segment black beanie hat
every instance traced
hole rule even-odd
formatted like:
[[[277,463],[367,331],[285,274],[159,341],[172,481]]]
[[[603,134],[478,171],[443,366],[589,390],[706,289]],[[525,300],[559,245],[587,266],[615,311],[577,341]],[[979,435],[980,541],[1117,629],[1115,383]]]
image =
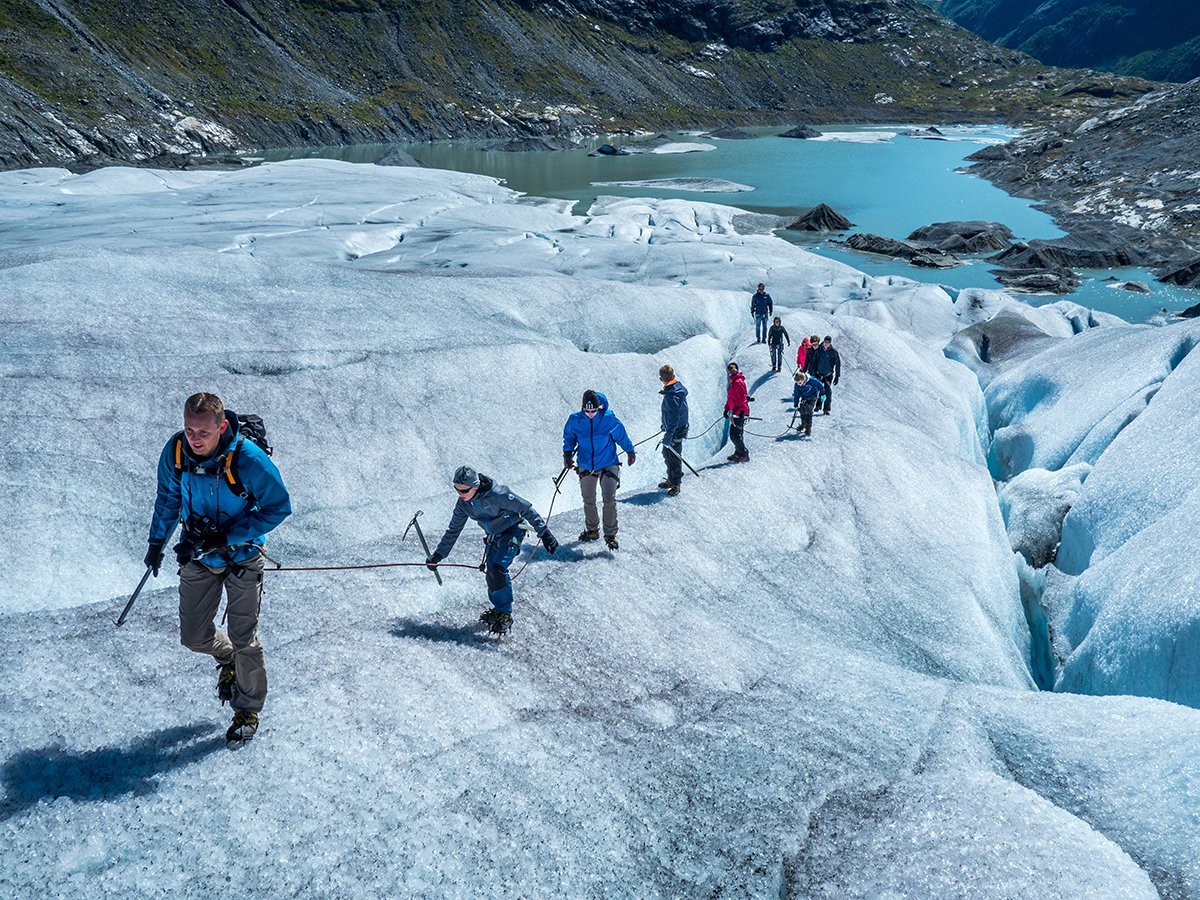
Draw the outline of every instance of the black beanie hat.
[[[601,405],[598,395],[594,390],[589,389],[584,392],[582,400],[582,409],[587,410],[599,409]]]

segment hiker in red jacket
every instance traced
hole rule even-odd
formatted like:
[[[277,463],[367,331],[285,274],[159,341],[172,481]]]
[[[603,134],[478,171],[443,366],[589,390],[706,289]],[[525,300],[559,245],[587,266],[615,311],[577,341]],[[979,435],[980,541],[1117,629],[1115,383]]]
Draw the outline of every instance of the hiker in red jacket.
[[[800,343],[798,349],[796,362],[797,370],[804,371],[808,355],[813,344],[809,337],[804,337]]]
[[[749,414],[749,395],[744,376],[736,362],[730,362],[727,367],[729,381],[724,416],[730,420],[730,438],[734,444],[735,452],[727,459],[737,462],[749,462],[749,456],[744,443],[743,435],[746,418]]]

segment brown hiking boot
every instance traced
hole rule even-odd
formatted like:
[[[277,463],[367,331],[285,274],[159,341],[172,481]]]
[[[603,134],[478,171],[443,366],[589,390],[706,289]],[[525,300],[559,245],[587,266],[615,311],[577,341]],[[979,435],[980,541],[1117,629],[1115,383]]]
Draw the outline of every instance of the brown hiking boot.
[[[236,675],[235,663],[228,663],[218,664],[218,671],[217,694],[222,706],[232,701]]]
[[[226,742],[237,743],[245,742],[252,739],[256,733],[260,719],[256,712],[247,710],[239,710],[234,713],[232,723],[226,733]]]

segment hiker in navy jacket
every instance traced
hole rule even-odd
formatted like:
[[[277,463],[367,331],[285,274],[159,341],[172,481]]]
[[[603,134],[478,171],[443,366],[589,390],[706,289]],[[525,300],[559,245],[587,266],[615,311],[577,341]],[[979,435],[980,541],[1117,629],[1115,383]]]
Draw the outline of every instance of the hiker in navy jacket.
[[[682,478],[682,448],[689,429],[687,390],[676,377],[673,367],[664,364],[659,371],[659,377],[664,386],[660,393],[663,397],[661,422],[663,434],[662,442],[664,459],[667,467],[667,478],[657,486],[666,490],[669,496],[679,495]]]
[[[635,463],[635,449],[623,425],[609,408],[606,395],[588,389],[583,395],[581,409],[571,414],[563,429],[563,463],[565,468],[576,468],[579,476],[585,516],[585,529],[580,535],[580,541],[599,540],[600,517],[596,502],[597,485],[600,486],[603,502],[603,535],[609,550],[618,549],[617,534],[618,530],[616,492],[620,484],[620,465],[617,453],[618,446],[626,452],[628,466]]]
[[[818,378],[809,375],[799,368],[794,375],[793,404],[801,419],[801,425],[799,431],[806,436],[811,436],[813,415],[816,404],[824,389],[823,383]]]
[[[511,630],[513,594],[508,568],[519,554],[524,534],[520,524],[523,519],[534,529],[549,553],[554,554],[560,546],[545,522],[529,501],[468,466],[460,466],[453,475],[453,486],[458,496],[449,524],[435,551],[427,557],[426,564],[432,571],[451,552],[468,519],[476,520],[486,535],[485,562],[486,581],[492,608],[481,615],[480,620],[488,624],[492,632],[502,634]]]
[[[833,348],[831,336],[826,335],[819,346],[810,350],[806,362],[805,368],[808,373],[814,375],[824,383],[824,395],[823,414],[830,415],[832,396],[832,386],[838,384],[840,377],[840,356],[837,350]]]
[[[750,308],[751,314],[756,326],[756,343],[762,343],[767,340],[769,319],[773,311],[773,302],[771,296],[765,290],[765,284],[759,282],[756,293],[751,297]]]
[[[218,396],[201,392],[186,399],[182,430],[167,442],[159,458],[157,493],[145,562],[156,576],[164,556],[164,543],[182,518],[183,536],[174,549],[179,566],[179,607],[181,643],[192,651],[212,655],[218,662],[218,698],[233,705],[234,721],[226,735],[230,741],[248,740],[255,733],[267,691],[264,655],[257,633],[262,584],[264,537],[291,513],[290,498],[276,465],[258,444],[240,434],[237,415],[225,409]],[[214,621],[223,590],[227,595],[228,636],[215,628]]]

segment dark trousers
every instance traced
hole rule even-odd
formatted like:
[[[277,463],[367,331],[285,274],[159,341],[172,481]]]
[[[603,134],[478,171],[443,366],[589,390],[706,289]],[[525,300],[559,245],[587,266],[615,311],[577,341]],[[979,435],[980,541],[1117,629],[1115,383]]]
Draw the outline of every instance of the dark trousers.
[[[801,423],[801,430],[807,436],[811,436],[813,419],[817,398],[810,398],[800,401],[798,406]]]
[[[733,442],[736,454],[740,456],[748,456],[744,441],[744,431],[746,416],[742,415],[735,415],[730,417],[730,428],[729,433],[731,441]]]
[[[781,369],[783,362],[783,343],[769,344],[771,363],[773,369]]]
[[[683,435],[670,442],[664,440],[663,453],[667,471],[666,481],[674,485],[681,484],[683,476],[683,465],[681,459],[683,444]]]
[[[833,374],[819,376],[824,385],[823,392],[824,397],[823,412],[827,413],[831,411],[832,393],[832,388]]]

